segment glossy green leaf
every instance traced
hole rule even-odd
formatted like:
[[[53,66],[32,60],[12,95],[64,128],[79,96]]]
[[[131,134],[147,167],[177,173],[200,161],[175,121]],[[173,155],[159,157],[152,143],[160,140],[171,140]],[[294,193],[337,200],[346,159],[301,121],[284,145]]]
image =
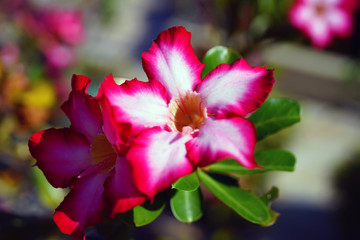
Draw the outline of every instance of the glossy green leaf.
[[[269,191],[262,196],[261,195],[261,200],[267,205],[268,205],[277,198],[278,198],[279,194],[279,189],[276,187],[272,187]]]
[[[234,50],[223,46],[216,46],[208,50],[204,57],[202,62],[205,63],[205,67],[203,69],[201,76],[203,78],[212,70],[220,64],[224,63],[226,64],[230,64],[232,63],[239,58],[241,58],[241,55]]]
[[[253,114],[249,118],[254,124],[256,128],[258,141],[262,139],[268,135],[272,134],[282,129],[292,125],[300,121],[300,115],[301,109],[299,104],[295,101],[287,99],[278,98],[274,99],[270,99],[264,102],[262,106]]]
[[[197,190],[193,191],[187,191],[177,190],[170,200],[170,204],[171,208],[173,214],[179,221],[189,223],[193,222],[201,218],[203,214],[202,209],[203,209],[202,204],[202,197],[200,189],[198,188]]]
[[[261,199],[247,191],[241,189],[237,186],[227,185],[218,180],[213,178],[209,175],[201,170],[199,170],[198,174],[201,181],[209,190],[211,192],[220,200],[235,211],[244,218],[251,222],[265,226],[273,223],[273,220],[271,211]]]
[[[272,187],[269,191],[262,196],[261,199],[266,205],[270,207],[271,202],[278,198],[279,192],[278,188],[276,187]],[[273,220],[269,222],[269,225],[274,224],[277,219],[279,215],[278,213],[270,209],[270,215],[272,219]]]
[[[195,172],[179,179],[174,183],[172,187],[179,190],[188,191],[194,191],[199,188],[199,182],[196,174]]]
[[[162,212],[164,209],[166,205],[167,197],[166,198],[166,193],[162,192],[164,193],[159,193],[155,198],[153,204],[152,202],[152,205],[150,201],[146,201],[143,205],[139,206],[138,206],[127,212],[119,215],[121,219],[131,225],[133,225],[137,227],[143,226],[148,224],[155,220]]]
[[[166,204],[165,203],[158,207],[153,207],[150,203],[135,207],[133,210],[133,220],[136,227],[143,226],[148,224],[155,220],[162,212],[164,209]]]
[[[241,165],[241,164],[234,160],[226,160],[215,163],[209,166],[210,171],[223,172],[230,172],[240,174],[246,174],[259,173],[269,171],[294,171],[296,160],[294,155],[288,151],[276,149],[272,149],[270,150],[266,150],[260,151],[255,153],[255,157],[256,161],[262,168],[247,169]]]

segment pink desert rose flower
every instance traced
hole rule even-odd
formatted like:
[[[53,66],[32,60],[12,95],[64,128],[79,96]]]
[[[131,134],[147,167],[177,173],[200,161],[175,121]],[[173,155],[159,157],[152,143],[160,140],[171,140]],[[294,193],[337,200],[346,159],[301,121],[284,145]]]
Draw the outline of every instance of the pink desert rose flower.
[[[251,67],[242,59],[235,61],[232,65],[221,64],[201,80],[200,74],[204,65],[199,62],[190,43],[191,34],[182,27],[173,27],[161,33],[155,41],[149,51],[142,55],[143,67],[148,77],[149,82],[143,82],[136,79],[117,85],[111,76],[107,77],[101,85],[98,96],[102,107],[107,109],[116,129],[117,139],[127,140],[131,134],[136,136],[132,141],[127,157],[131,164],[137,188],[152,199],[158,192],[166,189],[179,178],[191,173],[197,167],[203,167],[218,161],[228,158],[236,159],[239,163],[248,168],[257,167],[253,154],[256,141],[256,133],[253,124],[243,117],[256,110],[266,99],[274,84],[273,71],[260,67]]]
[[[84,38],[84,29],[81,12],[76,10],[50,9],[42,9],[38,11],[32,11],[26,9],[16,13],[16,21],[30,37],[34,38],[37,45],[46,58],[47,62],[48,68],[53,69],[56,71],[72,66],[76,59],[76,53],[73,46],[80,44]]]
[[[61,40],[67,43],[67,44],[76,45],[80,44],[83,40],[84,36],[84,30],[81,12],[74,10],[69,10],[53,9],[47,11],[42,20],[46,23],[48,29],[52,32]]]
[[[29,140],[29,149],[33,157],[37,160],[36,164],[43,172],[48,181],[55,187],[70,187],[70,192],[56,210],[53,217],[55,222],[63,233],[68,234],[76,238],[83,238],[87,226],[96,224],[102,221],[104,208],[109,208],[111,218],[117,213],[127,211],[144,202],[146,198],[135,186],[130,169],[130,165],[123,155],[128,150],[123,146],[117,145],[109,139],[102,129],[103,123],[107,128],[112,127],[107,125],[112,123],[103,119],[98,100],[86,93],[91,80],[84,76],[74,75],[72,81],[72,91],[67,101],[62,105],[62,109],[71,121],[71,127],[58,129],[52,128],[35,133]]]
[[[353,25],[353,12],[357,7],[355,0],[296,0],[290,12],[289,18],[291,23],[298,28],[311,39],[313,45],[318,47],[323,48],[330,44],[332,40],[335,36],[343,37],[347,37],[352,33]]]
[[[16,13],[16,20],[20,25],[26,32],[26,33],[35,38],[37,38],[37,41],[57,41],[61,42],[65,44],[74,45],[79,45],[84,39],[85,31],[81,12],[76,10],[52,9],[45,8],[37,11],[27,9],[20,11]]]

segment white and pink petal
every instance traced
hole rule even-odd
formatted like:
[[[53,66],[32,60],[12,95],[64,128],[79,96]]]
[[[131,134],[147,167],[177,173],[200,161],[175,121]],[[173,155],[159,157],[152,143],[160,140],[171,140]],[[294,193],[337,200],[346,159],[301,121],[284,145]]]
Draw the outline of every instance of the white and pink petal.
[[[191,173],[195,169],[186,156],[187,152],[186,153],[185,143],[191,139],[191,135],[183,135],[177,132],[171,132],[163,130],[157,127],[143,131],[137,138],[135,138],[127,155],[127,158],[131,164],[136,185],[140,191],[144,193],[152,199],[154,198],[157,193],[166,189],[179,178]]]
[[[71,121],[71,128],[80,133],[86,136],[90,143],[97,135],[102,133],[102,116],[99,101],[86,93],[89,86],[91,80],[85,76],[77,75],[74,74],[72,78],[72,92],[71,92],[68,100],[62,105],[62,109]]]
[[[103,116],[103,127],[104,133],[109,142],[116,148],[119,153],[123,152],[123,147],[124,147],[128,144],[129,140],[132,135],[131,128],[131,124],[129,123],[118,123],[114,117],[113,116],[113,110],[107,98],[101,98],[101,104]]]
[[[210,118],[207,119],[199,130],[198,135],[188,142],[186,144],[186,148],[188,152],[187,156],[191,160],[193,164],[199,167],[204,167],[221,160],[232,158],[234,159],[247,168],[253,168],[258,166],[255,161],[254,156],[254,150],[256,142],[256,133],[254,125],[247,119],[239,117],[224,119],[219,119],[215,120]]]
[[[122,213],[130,210],[135,207],[144,203],[147,198],[144,194],[139,191],[135,185],[134,178],[132,174],[131,166],[129,162],[123,157],[118,157],[116,161],[115,170],[112,176],[107,179],[105,186],[104,199],[110,203],[111,207],[110,217],[114,217],[118,213]]]
[[[295,26],[299,28],[304,29],[310,24],[315,15],[315,12],[313,6],[308,3],[300,3],[296,4],[290,9],[289,14],[289,18],[291,23]]]
[[[256,110],[264,102],[271,90],[275,81],[273,77],[273,70],[266,69],[265,67],[252,67],[246,63],[245,59],[238,59],[232,65],[222,64],[217,67],[207,75],[199,86],[198,91],[200,94],[209,113],[218,115],[216,117],[237,116],[243,116]]]
[[[326,18],[330,28],[332,32],[336,34],[344,37],[349,35],[351,33],[353,25],[353,21],[350,13],[341,9],[336,8],[332,8],[330,9],[329,9],[324,17]]]
[[[103,170],[102,172],[98,172],[76,180],[73,185],[70,192],[56,210],[53,216],[55,222],[63,234],[68,234],[77,239],[84,239],[86,227],[98,224],[103,220],[103,212],[107,204],[103,201],[104,183],[109,174]]]
[[[200,76],[203,66],[196,56],[190,42],[191,33],[186,31],[185,27],[174,27],[162,32],[154,42],[148,52],[143,53],[142,57],[143,61],[143,67],[150,81],[155,80],[159,81],[166,88],[168,100],[169,100],[173,97],[177,97],[184,94],[189,91],[193,91],[198,83],[202,80]]]
[[[113,120],[121,129],[123,125],[131,125],[131,132],[127,131],[126,134],[131,134],[135,135],[140,133],[143,130],[147,128],[156,126],[165,127],[169,120],[169,112],[167,106],[167,101],[165,95],[166,93],[164,88],[158,81],[143,82],[136,79],[129,81],[125,81],[122,85],[117,85],[113,80],[112,76],[108,76],[101,85],[98,96],[100,99],[101,105],[110,113]]]
[[[332,40],[332,36],[330,27],[325,18],[321,18],[319,17],[313,19],[312,23],[308,25],[307,32],[312,42],[312,44],[320,48],[323,48],[330,44]]]
[[[55,129],[51,128],[51,129],[41,131],[34,134],[29,141],[29,149],[32,156],[37,160],[36,164],[43,172],[49,183],[56,187],[65,187],[69,186],[70,181],[82,171],[89,167],[92,163],[90,152],[90,146],[86,137],[68,128],[60,129]]]

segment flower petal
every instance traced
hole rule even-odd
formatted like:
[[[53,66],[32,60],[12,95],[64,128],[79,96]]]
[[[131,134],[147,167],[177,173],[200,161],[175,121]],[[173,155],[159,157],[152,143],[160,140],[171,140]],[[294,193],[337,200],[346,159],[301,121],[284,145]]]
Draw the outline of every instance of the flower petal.
[[[43,172],[49,183],[56,187],[67,187],[71,179],[79,174],[83,170],[91,165],[90,147],[86,137],[68,128],[60,129],[52,129],[41,131],[34,134],[29,141],[29,149],[32,156],[37,160],[36,164]]]
[[[102,116],[98,100],[91,96],[86,93],[88,88],[91,81],[90,79],[84,76],[74,74],[72,80],[72,92],[71,92],[68,100],[62,105],[62,109],[71,121],[71,127],[78,132],[84,134],[88,139],[90,143],[97,135],[102,133]]]
[[[97,97],[100,98],[101,105],[106,111],[110,113],[113,119],[108,121],[113,121],[118,125],[115,127],[123,128],[123,124],[131,124],[131,132],[127,131],[116,131],[121,134],[126,136],[120,136],[120,139],[124,139],[130,134],[138,134],[144,129],[149,127],[158,126],[165,127],[169,119],[169,112],[167,106],[167,102],[165,98],[165,89],[158,81],[142,82],[135,79],[130,81],[126,81],[120,86],[115,83],[112,76],[108,75],[105,79],[101,86]],[[109,122],[109,129],[113,123]],[[106,128],[105,132],[109,132]],[[103,126],[107,128],[108,126]]]
[[[200,128],[198,136],[186,143],[189,159],[196,165],[203,167],[228,158],[232,158],[236,160],[245,167],[252,168],[259,166],[256,163],[253,155],[256,142],[256,135],[255,128],[252,123],[252,122],[244,118],[236,117],[229,119],[221,119],[215,120],[208,118]]]
[[[243,116],[256,110],[265,100],[270,92],[275,81],[273,77],[273,70],[268,70],[263,67],[254,67],[254,68],[247,64],[244,59],[236,60],[232,65],[221,64],[207,75],[199,86],[199,92],[209,113],[214,113],[219,117],[237,115]]]
[[[131,136],[131,125],[130,123],[126,124],[127,123],[118,124],[115,119],[112,115],[112,108],[110,104],[109,103],[108,99],[102,97],[101,104],[103,116],[104,133],[109,142],[116,148],[119,153],[123,152],[122,146],[123,147],[128,141],[128,140]]]
[[[186,156],[186,152],[185,143],[192,138],[190,135],[182,135],[177,132],[170,132],[163,130],[157,127],[143,131],[137,138],[135,138],[127,155],[127,157],[131,163],[136,184],[140,191],[144,193],[148,196],[153,199],[156,194],[157,193],[167,188],[179,178],[191,173],[194,169]]]
[[[87,226],[95,225],[103,220],[103,211],[106,205],[102,198],[104,187],[104,182],[109,175],[109,173],[102,171],[103,172],[98,172],[76,180],[70,192],[56,210],[53,217],[55,222],[63,234],[68,234],[75,238],[81,239],[84,238],[85,230]]]
[[[200,76],[203,66],[197,58],[190,43],[191,33],[186,31],[186,29],[182,27],[174,27],[162,32],[154,42],[148,52],[142,54],[143,67],[150,81],[153,80],[159,80],[167,90],[168,98],[169,99],[173,96],[177,97],[184,94],[188,91],[193,91],[195,87],[201,80]]]
[[[134,177],[133,177],[130,163],[123,157],[118,157],[116,162],[114,175],[108,178],[105,184],[104,198],[110,202],[113,207],[109,216],[114,217],[118,213],[126,212],[134,207],[142,204],[146,200],[146,196],[140,192],[136,187],[134,181]]]
[[[323,48],[327,46],[332,40],[331,29],[329,28],[329,24],[327,23],[325,18],[323,18],[317,17],[319,18],[314,18],[311,23],[310,25],[310,22],[307,29],[307,33],[312,40],[312,44],[320,48]]]
[[[347,12],[341,9],[331,8],[333,9],[329,9],[325,16],[329,25],[329,26],[333,32],[344,37],[350,34],[352,30],[352,21],[350,13]]]
[[[300,28],[304,28],[306,29],[309,24],[316,14],[315,13],[314,7],[311,4],[307,3],[303,3],[299,2],[292,7],[289,13],[289,18],[292,24]]]

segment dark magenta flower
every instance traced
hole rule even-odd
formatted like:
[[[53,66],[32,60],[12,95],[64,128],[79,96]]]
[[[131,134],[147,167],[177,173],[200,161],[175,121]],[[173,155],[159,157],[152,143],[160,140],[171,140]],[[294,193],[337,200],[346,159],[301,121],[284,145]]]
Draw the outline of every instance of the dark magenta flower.
[[[144,195],[138,191],[134,184],[129,162],[125,158],[127,147],[116,143],[113,138],[107,136],[107,133],[103,131],[103,124],[106,129],[113,128],[105,115],[104,121],[98,100],[86,93],[91,80],[84,76],[74,75],[72,81],[72,91],[67,101],[63,104],[62,109],[70,120],[71,124],[70,128],[64,128],[58,129],[52,128],[35,133],[29,140],[29,148],[32,155],[36,160],[36,164],[43,172],[49,182],[55,187],[70,187],[71,190],[56,210],[54,214],[54,220],[62,232],[77,238],[83,238],[87,226],[96,224],[102,221],[104,209],[109,208],[111,218],[117,213],[127,211],[138,205],[142,204],[146,199]]]

